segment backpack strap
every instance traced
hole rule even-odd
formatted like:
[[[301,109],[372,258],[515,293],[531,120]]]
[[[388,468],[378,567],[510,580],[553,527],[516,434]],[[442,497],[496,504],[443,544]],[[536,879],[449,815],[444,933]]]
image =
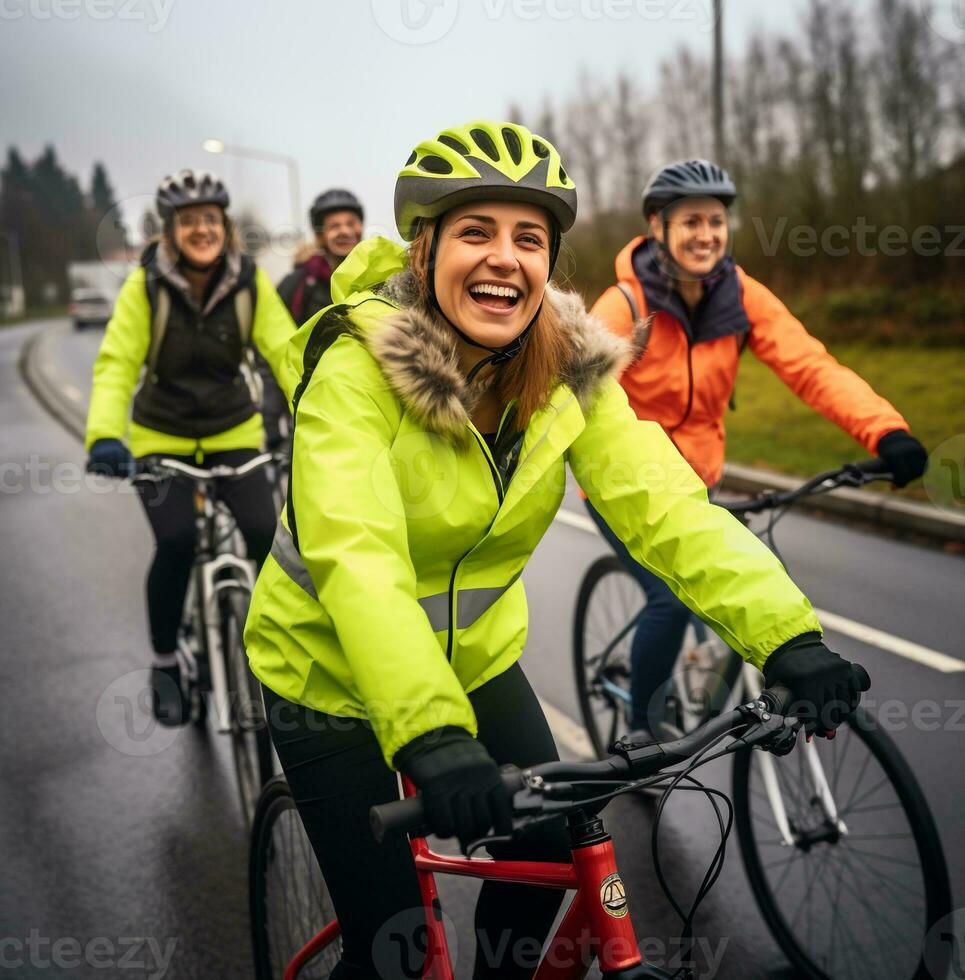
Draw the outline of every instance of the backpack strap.
[[[738,364],[743,353],[749,342],[750,334],[749,329],[738,336],[737,340],[738,346]],[[728,406],[731,411],[736,410],[736,376],[735,383],[730,394],[728,402]]]
[[[239,289],[235,294],[234,299],[235,314],[238,322],[242,345],[244,349],[248,348],[251,341],[254,313],[254,306],[253,285]]]
[[[148,269],[145,284],[151,315],[151,340],[146,364],[150,376],[155,373],[157,361],[166,330],[171,308],[171,299],[168,290],[163,287],[159,280],[152,277]]]
[[[327,309],[313,325],[303,355],[303,369],[301,378],[294,392],[292,400],[291,423],[292,456],[289,471],[286,506],[288,525],[296,551],[299,549],[297,526],[293,501],[294,463],[294,435],[297,422],[297,408],[302,396],[307,388],[316,367],[323,353],[343,329],[348,329],[348,316],[352,308],[345,303]]]
[[[632,319],[632,323],[636,323],[640,318],[640,313],[638,305],[634,296],[632,288],[626,283],[622,281],[617,281],[616,286],[625,297],[630,308]]]

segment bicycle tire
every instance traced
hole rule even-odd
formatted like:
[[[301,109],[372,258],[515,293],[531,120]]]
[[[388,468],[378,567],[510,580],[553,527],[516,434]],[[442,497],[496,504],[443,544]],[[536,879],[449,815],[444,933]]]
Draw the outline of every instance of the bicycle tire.
[[[284,776],[277,776],[267,782],[259,799],[252,828],[249,856],[249,910],[256,980],[282,980],[286,966],[298,950],[324,926],[334,921],[334,911],[329,893],[305,834],[289,787]],[[324,980],[340,959],[340,943],[337,939],[321,950],[298,974],[300,980]],[[302,904],[296,922],[288,915],[281,916],[277,901],[281,896]],[[314,887],[299,887],[299,875],[302,885],[313,883]],[[287,860],[292,867],[283,867]]]
[[[633,583],[643,597],[643,592],[616,555],[604,555],[592,563],[582,580],[575,609],[573,631],[573,664],[581,718],[597,758],[604,759],[615,737],[623,733],[626,727],[625,710],[604,692],[593,689],[591,681],[595,669],[588,662],[592,642],[589,638],[588,612],[596,591],[606,576],[616,573]],[[607,731],[603,731],[600,718],[606,718]],[[629,686],[629,665],[627,665],[625,681]],[[628,613],[625,622],[633,615]]]
[[[932,926],[952,910],[952,896],[941,841],[927,802],[909,766],[892,740],[882,731],[869,713],[860,708],[838,734],[857,738],[880,768],[896,796],[910,829],[910,834],[878,836],[880,841],[901,837],[912,837],[922,881],[924,919],[918,935],[903,935],[896,938],[911,961],[919,949],[917,965],[893,958],[890,962],[895,972],[890,975],[887,961],[884,970],[872,963],[876,980],[927,980],[946,975],[939,963],[950,958],[950,950],[929,947],[927,967],[923,945]],[[765,844],[757,839],[751,797],[751,781],[753,760],[757,753],[747,750],[734,755],[733,788],[736,826],[746,872],[759,909],[773,937],[800,977],[806,980],[859,980],[850,958],[845,971],[827,972],[834,964],[818,962],[818,950],[810,949],[794,925],[800,913],[795,911],[790,923],[775,894],[767,871],[769,855],[762,853],[762,846],[775,847],[773,843]],[[855,798],[861,786],[854,785],[849,800],[839,814],[847,825],[850,810],[850,833],[834,843],[847,842],[859,860],[862,853],[887,863],[888,857],[856,846],[856,840],[863,845],[868,836],[852,834],[856,826],[860,830],[860,821],[855,820],[862,797]],[[829,943],[834,954],[835,931],[849,928],[839,922],[841,917],[861,902],[833,901],[825,888],[819,888],[819,899],[834,917],[830,938],[818,926],[817,937],[822,944]],[[883,910],[883,894],[888,890],[880,884],[886,877],[875,863],[872,873],[879,882],[874,898],[876,916],[881,915],[880,923],[870,922],[874,946],[878,946],[884,928],[886,941],[891,941],[896,927],[895,921],[886,919]],[[915,875],[893,856],[890,862],[901,865],[901,877],[892,888],[905,891],[900,900],[905,914],[913,907],[907,893],[913,890]],[[848,852],[834,854],[834,870],[838,871],[838,899],[841,894],[845,873],[854,879],[854,870]],[[824,758],[840,756],[842,770],[850,744],[838,751],[823,744]],[[870,805],[863,811],[879,813],[890,807]],[[860,779],[864,780],[869,763],[866,758]],[[849,791],[850,783],[842,783],[842,796]],[[874,794],[865,789],[864,796],[874,799]],[[935,942],[937,937],[932,935],[928,941]],[[806,788],[801,799],[807,799]],[[796,853],[789,861],[798,860]],[[916,929],[911,923],[908,932]],[[778,765],[784,760],[774,759]]]
[[[244,624],[247,617],[247,595],[233,590],[223,595],[220,602],[222,648],[228,692],[231,745],[243,816],[246,826],[251,827],[262,788],[272,774],[271,747],[259,684],[250,669],[243,641]]]
[[[195,578],[193,593],[194,610],[185,626],[193,634],[195,645],[195,667],[198,676],[193,683],[189,684],[188,694],[191,723],[194,727],[201,730],[206,729],[208,709],[208,698],[210,694],[210,677],[208,639],[204,612],[203,591],[203,575],[199,566],[192,571]]]

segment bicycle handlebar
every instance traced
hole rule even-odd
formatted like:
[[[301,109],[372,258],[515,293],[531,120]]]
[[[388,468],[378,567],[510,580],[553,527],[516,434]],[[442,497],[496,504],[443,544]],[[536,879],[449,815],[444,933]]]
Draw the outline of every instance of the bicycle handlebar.
[[[207,469],[190,465],[172,458],[163,458],[155,463],[150,464],[131,478],[131,483],[146,482],[156,482],[176,475],[189,477],[197,482],[216,479],[238,479],[273,462],[279,462],[282,454],[262,453],[237,467],[218,465]]]
[[[532,767],[523,772],[515,767],[503,767],[502,778],[506,789],[514,795],[525,789],[540,787],[549,781],[612,782],[630,782],[656,775],[669,766],[686,761],[728,733],[735,733],[749,745],[756,741],[746,741],[756,727],[762,730],[761,741],[776,736],[788,728],[799,726],[799,721],[783,716],[793,699],[792,692],[781,684],[761,692],[760,697],[710,721],[693,732],[678,739],[636,749],[628,748],[601,761],[589,762],[552,762]],[[370,808],[370,821],[374,836],[380,843],[388,832],[417,832],[424,826],[425,817],[421,796],[413,796]],[[855,665],[859,675],[859,686],[865,688],[871,684],[868,675],[859,665]]]
[[[765,492],[749,500],[731,501],[717,501],[718,505],[737,515],[758,513],[785,505],[816,492],[824,493],[842,487],[859,487],[865,484],[879,480],[894,480],[893,476],[884,460],[879,458],[871,458],[855,463],[849,463],[839,468],[815,476],[796,488],[786,491],[775,491]]]

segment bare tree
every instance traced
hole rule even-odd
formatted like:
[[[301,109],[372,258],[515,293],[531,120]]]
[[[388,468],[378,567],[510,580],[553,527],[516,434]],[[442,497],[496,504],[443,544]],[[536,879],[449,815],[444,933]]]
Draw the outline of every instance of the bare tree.
[[[885,169],[907,187],[936,166],[943,118],[939,95],[941,62],[935,36],[928,25],[926,12],[906,0],[878,0],[879,48],[875,60],[875,74],[880,104],[880,124],[888,151]]]
[[[565,117],[567,154],[580,177],[581,199],[592,214],[597,214],[603,208],[609,147],[605,129],[605,116],[601,109],[605,102],[603,88],[584,70],[580,72],[577,95],[567,104]]]
[[[633,209],[638,204],[649,165],[647,158],[647,149],[649,141],[648,120],[642,96],[634,79],[622,69],[616,76],[614,95],[613,118],[613,140],[615,145],[610,148],[614,156],[614,181],[617,204]]]
[[[712,155],[713,144],[710,94],[711,72],[708,60],[696,57],[688,48],[681,48],[673,57],[664,61],[660,67],[660,81],[659,104],[661,111],[661,127],[664,133],[663,152],[667,158],[680,158]]]

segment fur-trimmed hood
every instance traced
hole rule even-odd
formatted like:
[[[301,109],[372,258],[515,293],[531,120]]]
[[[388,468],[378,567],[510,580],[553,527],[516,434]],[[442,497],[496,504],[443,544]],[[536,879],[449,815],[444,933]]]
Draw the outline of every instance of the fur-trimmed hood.
[[[405,270],[393,276],[375,291],[400,307],[400,313],[390,316],[378,329],[364,336],[364,342],[379,363],[392,389],[426,429],[451,438],[464,437],[472,409],[491,381],[485,380],[469,384],[459,367],[456,335],[440,315],[422,305],[412,272]],[[548,286],[544,301],[556,307],[564,330],[572,340],[571,355],[559,380],[572,390],[584,412],[603,381],[610,376],[617,376],[644,351],[649,334],[650,320],[636,322],[632,341],[614,334],[587,312],[579,295]]]

